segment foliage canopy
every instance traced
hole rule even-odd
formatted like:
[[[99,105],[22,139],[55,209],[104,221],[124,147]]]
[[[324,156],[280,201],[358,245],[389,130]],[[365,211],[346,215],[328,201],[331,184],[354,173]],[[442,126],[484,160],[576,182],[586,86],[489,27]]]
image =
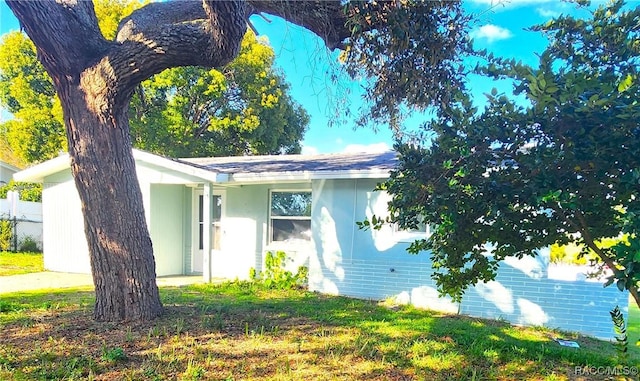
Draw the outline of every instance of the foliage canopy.
[[[199,67],[180,67],[167,70],[143,82],[135,92],[129,112],[132,139],[134,147],[173,157],[220,156],[228,155],[298,153],[301,149],[300,142],[309,123],[307,112],[288,95],[289,88],[282,74],[274,68],[274,52],[265,42],[249,31],[243,40],[238,57],[223,69],[207,69]],[[26,36],[18,31],[6,34],[0,44],[0,102],[15,117],[0,126],[0,131],[10,150],[23,162],[40,162],[56,156],[67,147],[61,105],[50,78],[37,58],[35,44]],[[101,32],[108,39],[115,38],[119,21],[144,4],[133,1],[120,0],[116,1],[96,1],[94,6]]]
[[[538,68],[490,56],[479,71],[493,78],[511,78],[514,82],[514,96],[526,95],[526,105],[494,90],[487,95],[488,105],[479,111],[465,93],[456,92],[450,107],[440,110],[436,119],[425,124],[425,131],[433,134],[434,138],[421,144],[401,142],[395,146],[400,155],[400,166],[380,188],[392,193],[389,220],[404,228],[414,228],[423,221],[435,225],[431,238],[414,242],[408,249],[412,253],[430,251],[436,273],[434,277],[442,293],[459,300],[468,286],[494,278],[500,261],[508,257],[535,255],[537,249],[556,244],[576,243],[584,247],[584,254],[592,250],[609,277],[606,285],[614,283],[621,290],[628,289],[640,304],[637,288],[640,282],[640,82],[638,70],[640,66],[640,8],[625,10],[622,0],[598,7],[587,21],[563,16],[533,28],[549,37],[549,47],[540,55]],[[601,243],[622,234],[628,238],[611,245]]]
[[[401,2],[349,2],[347,6],[349,16],[346,24],[352,34],[343,53],[346,71],[353,77],[363,80],[365,89],[363,97],[364,103],[357,122],[362,125],[388,124],[395,132],[400,133],[401,122],[407,113],[426,110],[431,107],[444,107],[451,102],[451,88],[464,89],[466,72],[461,58],[474,53],[468,35],[471,16],[465,12],[460,1],[431,1],[409,0]]]
[[[299,153],[301,149],[300,142],[309,122],[308,113],[288,95],[289,87],[284,78],[274,67],[274,51],[264,40],[256,38],[254,32],[248,31],[242,42],[239,56],[222,70],[193,67],[182,67],[169,69],[143,82],[134,96],[130,108],[130,120],[132,139],[135,147],[173,157],[227,156],[253,154]]]
[[[20,200],[25,201],[38,202],[42,202],[42,184],[26,183],[20,182],[16,182],[12,180],[8,183],[0,186],[0,198],[5,199],[7,198],[7,193],[10,191],[18,191],[19,193]]]
[[[22,162],[38,162],[56,156],[60,150],[66,149],[66,141],[61,106],[50,78],[37,58],[35,46],[27,36],[19,32],[15,31],[5,34],[0,45],[0,104],[13,114],[14,118],[5,122],[0,125],[0,132],[11,150]]]

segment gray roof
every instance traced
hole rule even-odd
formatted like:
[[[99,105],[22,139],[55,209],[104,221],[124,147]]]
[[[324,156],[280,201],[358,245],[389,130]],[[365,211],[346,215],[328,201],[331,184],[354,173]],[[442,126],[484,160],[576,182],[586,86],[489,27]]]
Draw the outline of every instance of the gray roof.
[[[380,153],[346,153],[303,155],[275,155],[197,158],[183,158],[178,160],[188,163],[219,173],[225,174],[279,172],[354,171],[381,170],[393,170],[398,164],[397,153],[392,151]]]

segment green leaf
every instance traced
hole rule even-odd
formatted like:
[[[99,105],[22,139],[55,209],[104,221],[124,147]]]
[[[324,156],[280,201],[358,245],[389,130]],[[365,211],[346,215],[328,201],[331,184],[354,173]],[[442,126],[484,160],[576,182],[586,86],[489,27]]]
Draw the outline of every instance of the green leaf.
[[[618,85],[617,89],[620,94],[630,88],[633,84],[633,76],[629,73]]]

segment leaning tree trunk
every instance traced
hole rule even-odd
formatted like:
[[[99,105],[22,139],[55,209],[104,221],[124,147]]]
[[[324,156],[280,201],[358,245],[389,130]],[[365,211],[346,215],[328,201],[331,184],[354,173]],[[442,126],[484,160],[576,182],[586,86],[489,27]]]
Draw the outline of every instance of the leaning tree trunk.
[[[169,67],[192,65],[218,67],[227,63],[237,54],[246,26],[243,2],[239,1],[154,3],[137,11],[128,18],[116,41],[106,41],[100,32],[92,3],[84,1],[59,0],[54,1],[7,1],[36,47],[39,59],[51,77],[62,104],[73,176],[81,202],[96,294],[94,317],[99,320],[112,321],[147,320],[162,314],[162,307],[157,286],[152,244],[146,222],[142,195],[136,173],[130,138],[127,111],[133,89],[143,80]]]
[[[106,41],[98,28],[97,18],[91,2],[70,0],[42,1],[6,1],[35,45],[41,62],[51,77],[62,104],[73,176],[81,201],[96,293],[95,319],[111,321],[150,319],[161,314],[162,308],[155,279],[155,264],[131,147],[127,111],[133,89],[142,81],[167,68],[185,66],[221,67],[237,56],[249,13],[264,11],[292,17],[297,22],[308,27],[332,44],[347,36],[341,2],[294,2],[280,1],[273,4],[257,1],[249,4],[241,0],[216,1],[212,0],[165,2],[152,3],[135,11],[120,23],[115,41]]]
[[[152,246],[146,222],[140,187],[136,177],[135,163],[132,155],[127,114],[128,99],[110,99],[107,94],[95,94],[96,90],[106,92],[106,88],[89,91],[85,87],[91,87],[93,82],[86,80],[79,85],[60,89],[60,96],[64,110],[72,172],[80,198],[83,211],[85,231],[88,243],[96,295],[94,318],[98,320],[115,321],[149,319],[159,316],[163,312],[156,281],[155,265]]]

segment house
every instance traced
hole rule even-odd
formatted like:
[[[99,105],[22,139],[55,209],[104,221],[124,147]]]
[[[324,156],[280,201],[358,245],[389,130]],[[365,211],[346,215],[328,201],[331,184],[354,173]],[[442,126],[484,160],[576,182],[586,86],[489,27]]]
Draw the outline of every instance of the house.
[[[2,161],[0,161],[0,186],[6,185],[12,178],[13,174],[19,171],[20,169],[14,166],[9,164]]]
[[[31,241],[38,247],[42,247],[42,206],[40,202],[35,202],[19,200],[18,192],[13,193],[9,192],[5,198],[0,198],[0,220],[12,219],[17,223],[11,227],[12,238],[8,240],[3,240],[0,244],[0,250],[8,249],[13,250],[18,250],[27,239]],[[0,161],[0,187],[9,183],[15,173],[20,171],[20,169],[7,163]]]
[[[410,255],[405,251],[411,240],[428,235],[427,231],[399,231],[390,225],[380,230],[359,230],[354,222],[386,213],[388,194],[372,191],[398,163],[395,153],[258,156],[212,158],[170,159],[134,149],[134,155],[159,276],[181,274],[202,274],[206,281],[216,278],[248,278],[250,268],[261,270],[265,252],[281,250],[287,252],[292,270],[301,265],[309,266],[309,289],[326,293],[373,299],[395,298],[398,302],[481,317],[502,318],[521,324],[550,326],[607,338],[613,335],[608,311],[616,305],[627,308],[628,295],[594,282],[548,279],[548,256],[505,261],[496,280],[470,289],[460,304],[439,296],[431,276],[432,271],[428,254]],[[65,155],[24,170],[13,176],[17,181],[43,182],[44,254],[47,270],[90,273],[90,268],[79,199],[70,173],[69,158]]]

